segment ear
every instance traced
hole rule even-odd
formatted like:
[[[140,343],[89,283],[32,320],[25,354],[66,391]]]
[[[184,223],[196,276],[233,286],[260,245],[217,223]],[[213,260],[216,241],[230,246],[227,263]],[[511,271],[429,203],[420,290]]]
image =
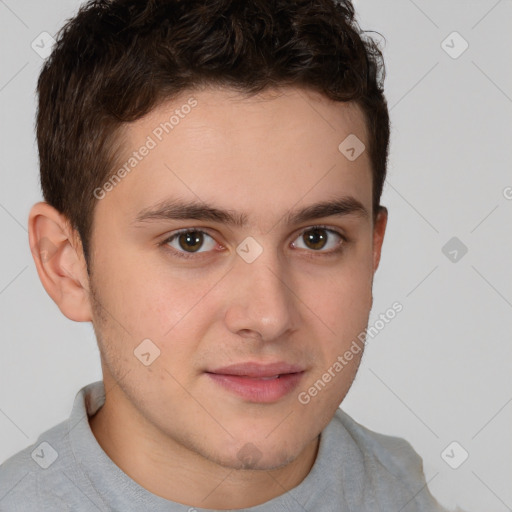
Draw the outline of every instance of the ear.
[[[380,206],[375,223],[373,233],[373,274],[377,269],[380,261],[382,245],[383,243],[388,217],[388,212],[386,207]]]
[[[89,296],[89,279],[83,254],[81,242],[75,230],[71,228],[69,221],[54,208],[45,202],[38,202],[31,208],[28,221],[29,243],[39,277],[46,291],[65,316],[73,321],[82,322],[91,321],[92,317]]]

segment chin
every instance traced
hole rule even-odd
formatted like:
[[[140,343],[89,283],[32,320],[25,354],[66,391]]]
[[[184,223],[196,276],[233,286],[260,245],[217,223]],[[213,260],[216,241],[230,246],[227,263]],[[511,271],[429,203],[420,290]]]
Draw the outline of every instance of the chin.
[[[275,470],[286,466],[292,462],[297,458],[301,451],[299,447],[295,450],[291,447],[287,447],[287,449],[283,449],[282,445],[278,448],[272,444],[262,445],[262,443],[248,441],[235,447],[233,452],[230,451],[228,459],[224,450],[219,458],[212,459],[218,464],[227,468],[239,470]]]

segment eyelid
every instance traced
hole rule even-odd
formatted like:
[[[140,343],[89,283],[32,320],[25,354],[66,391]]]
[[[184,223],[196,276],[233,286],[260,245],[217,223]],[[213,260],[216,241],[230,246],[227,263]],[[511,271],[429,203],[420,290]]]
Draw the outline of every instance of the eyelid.
[[[298,232],[294,233],[293,241],[305,232],[316,229],[323,229],[340,237],[342,241],[336,248],[328,251],[318,251],[310,250],[305,252],[312,253],[312,258],[314,254],[325,255],[332,255],[340,253],[343,249],[345,245],[349,240],[341,228],[333,226],[318,224],[302,227]],[[176,230],[172,232],[162,241],[158,243],[158,246],[164,246],[174,239],[182,233],[197,232],[205,234],[216,241],[214,236],[209,233],[210,229],[202,227],[188,227]],[[213,251],[204,251],[193,253],[189,253],[185,251],[179,251],[169,246],[165,248],[179,257],[188,258],[201,258],[203,255]],[[216,243],[222,247],[225,247],[218,242]]]
[[[338,236],[341,240],[334,249],[327,250],[327,251],[320,250],[316,251],[299,248],[304,253],[303,257],[314,259],[320,257],[328,258],[331,257],[340,256],[345,250],[345,245],[350,241],[341,228],[338,227],[320,224],[314,224],[316,225],[311,225],[301,228],[299,232],[295,235],[294,241],[305,232],[316,229],[322,229],[330,233]]]
[[[223,246],[218,243],[212,235],[208,232],[208,228],[196,227],[188,227],[186,228],[182,228],[174,231],[164,238],[165,239],[157,244],[159,247],[164,246],[164,250],[165,249],[171,252],[178,257],[185,258],[201,258],[205,254],[212,251],[202,251],[194,253],[189,253],[185,251],[181,251],[173,248],[167,245],[182,233],[198,232],[207,235],[219,245]]]

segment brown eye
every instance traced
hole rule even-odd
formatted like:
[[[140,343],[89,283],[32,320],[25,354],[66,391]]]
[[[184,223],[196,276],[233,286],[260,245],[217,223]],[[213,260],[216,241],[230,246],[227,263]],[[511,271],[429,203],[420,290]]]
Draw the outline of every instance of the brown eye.
[[[190,231],[179,234],[178,239],[179,246],[187,251],[197,252],[195,251],[199,249],[203,242],[203,236],[201,232],[197,231]]]
[[[203,231],[191,229],[184,229],[172,235],[162,242],[161,245],[166,245],[178,256],[185,256],[207,252],[215,248],[216,244],[215,240],[210,235]]]
[[[327,241],[327,237],[325,233],[325,229],[316,228],[306,231],[303,235],[303,239],[308,247],[317,250],[322,249],[325,245]]]
[[[312,252],[316,252],[328,254],[336,252],[340,248],[346,240],[344,236],[336,231],[320,226],[314,226],[303,231],[293,244],[295,246],[302,249],[308,249]]]

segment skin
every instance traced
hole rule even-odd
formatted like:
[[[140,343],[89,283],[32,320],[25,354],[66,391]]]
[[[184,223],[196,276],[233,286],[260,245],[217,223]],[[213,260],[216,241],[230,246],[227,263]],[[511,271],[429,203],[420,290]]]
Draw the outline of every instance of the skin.
[[[373,276],[378,267],[387,219],[385,207],[372,219],[372,178],[367,150],[350,162],[337,147],[351,133],[368,145],[363,115],[356,105],[338,103],[305,89],[289,87],[247,98],[231,90],[210,87],[190,92],[153,110],[148,116],[124,127],[120,134],[126,158],[145,141],[155,128],[193,95],[199,104],[96,206],[92,239],[92,275],[88,277],[79,239],[64,217],[43,201],[34,205],[29,216],[30,247],[38,247],[44,237],[56,248],[50,259],[34,251],[35,264],[43,286],[65,316],[76,321],[93,323],[101,354],[104,383],[107,392],[105,405],[89,421],[93,433],[108,456],[131,478],[155,495],[191,506],[222,509],[243,508],[259,505],[301,484],[315,462],[321,430],[328,424],[353,382],[362,351],[306,405],[298,401],[298,394],[314,384],[367,326],[372,302]],[[203,371],[234,363],[256,360],[262,362],[284,361],[301,364],[307,369],[298,388],[277,401],[263,404],[246,400],[215,384]],[[205,201],[218,207],[247,213],[248,225],[233,228],[215,221],[169,220],[133,225],[137,212],[169,197]],[[288,211],[347,194],[358,199],[370,213],[369,217],[351,215],[321,218],[290,226],[282,220]],[[172,255],[172,249],[187,253],[187,247],[177,241],[157,246],[180,228],[205,229],[203,243],[188,260]],[[147,337],[160,349],[160,356],[146,367],[134,355],[134,349]],[[347,243],[325,230],[326,246],[308,244],[304,236],[317,223],[346,235]],[[264,250],[254,262],[248,263],[235,252],[238,245],[251,235]],[[246,466],[237,454],[249,442],[257,448],[258,457]],[[343,252],[325,256],[342,241]]]

